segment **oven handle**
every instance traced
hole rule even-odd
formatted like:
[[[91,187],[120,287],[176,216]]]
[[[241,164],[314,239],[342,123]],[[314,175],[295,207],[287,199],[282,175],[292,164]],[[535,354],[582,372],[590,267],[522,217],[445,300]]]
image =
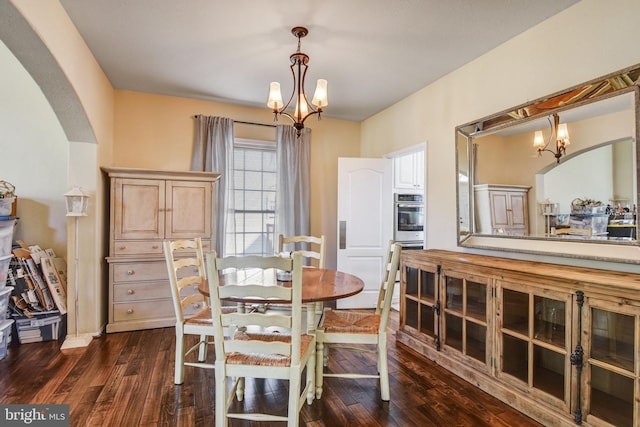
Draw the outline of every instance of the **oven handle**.
[[[424,206],[420,203],[416,203],[418,204],[397,204],[397,207],[403,208],[408,207],[422,207]]]

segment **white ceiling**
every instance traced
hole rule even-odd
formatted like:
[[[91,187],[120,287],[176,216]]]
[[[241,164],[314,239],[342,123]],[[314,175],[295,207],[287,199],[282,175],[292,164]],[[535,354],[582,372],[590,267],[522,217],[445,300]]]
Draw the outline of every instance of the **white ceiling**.
[[[542,21],[570,6],[579,0],[265,0],[89,0],[60,0],[64,7],[114,87],[118,89],[200,99],[265,108],[269,82],[280,81],[285,99],[293,88],[288,58],[296,49],[297,39],[289,32],[295,25],[309,28],[309,35],[302,39],[302,51],[310,56],[306,90],[312,95],[317,78],[326,78],[329,83],[329,105],[322,114],[328,117],[359,121],[369,117]]]

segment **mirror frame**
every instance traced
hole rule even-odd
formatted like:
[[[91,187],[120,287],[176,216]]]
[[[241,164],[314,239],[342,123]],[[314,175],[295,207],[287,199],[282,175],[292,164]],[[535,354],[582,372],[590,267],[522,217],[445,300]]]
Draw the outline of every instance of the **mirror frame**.
[[[475,232],[475,208],[473,184],[469,183],[465,196],[468,203],[468,219],[469,233],[463,234],[461,228],[461,189],[459,176],[461,170],[459,144],[466,142],[466,169],[469,179],[474,175],[474,161],[473,142],[474,138],[577,107],[627,93],[632,92],[634,97],[634,111],[635,129],[634,138],[636,153],[636,202],[640,204],[640,148],[638,144],[640,132],[640,63],[561,91],[456,127],[455,131],[456,171],[457,245],[461,247],[515,252],[636,264],[640,264],[640,234],[636,216],[636,241],[587,240],[566,238],[558,239],[539,236],[512,236],[481,234]]]

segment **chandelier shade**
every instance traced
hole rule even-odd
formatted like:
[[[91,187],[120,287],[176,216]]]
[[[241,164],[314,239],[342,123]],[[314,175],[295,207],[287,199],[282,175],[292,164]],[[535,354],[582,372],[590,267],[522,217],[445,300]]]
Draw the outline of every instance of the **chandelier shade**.
[[[559,164],[561,156],[566,154],[566,148],[570,143],[569,135],[567,125],[566,123],[559,124],[560,120],[558,114],[554,114],[548,118],[551,128],[551,133],[548,140],[545,141],[542,131],[536,131],[534,134],[534,140],[533,145],[538,152],[539,156],[541,156],[543,151],[547,151],[553,154]],[[555,141],[555,151],[548,148],[552,141]]]
[[[294,27],[291,31],[294,36],[298,38],[298,42],[297,51],[290,56],[291,63],[290,67],[293,79],[293,89],[288,102],[284,104],[279,82],[271,82],[267,106],[273,111],[276,122],[279,116],[283,116],[287,117],[292,121],[298,137],[304,127],[304,121],[310,116],[316,114],[320,117],[324,107],[328,106],[328,84],[326,79],[318,79],[315,92],[311,102],[309,102],[305,92],[305,82],[309,59],[309,56],[300,50],[301,38],[308,34],[308,30],[303,27]],[[290,107],[294,108],[292,112],[288,111]]]

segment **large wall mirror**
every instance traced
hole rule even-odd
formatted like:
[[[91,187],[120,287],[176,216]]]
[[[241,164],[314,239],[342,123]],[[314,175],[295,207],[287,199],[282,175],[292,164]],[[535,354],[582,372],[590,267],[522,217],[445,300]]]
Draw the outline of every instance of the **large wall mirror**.
[[[637,216],[639,183],[638,110],[640,65],[621,71],[456,128],[458,190],[459,246],[467,247],[539,253],[640,264],[640,242]]]

